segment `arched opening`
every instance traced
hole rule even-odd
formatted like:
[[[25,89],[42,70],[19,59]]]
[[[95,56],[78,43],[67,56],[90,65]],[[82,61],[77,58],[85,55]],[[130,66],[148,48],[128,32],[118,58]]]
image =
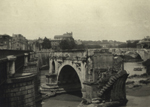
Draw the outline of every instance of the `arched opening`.
[[[139,54],[138,54],[136,58],[137,59],[139,59],[139,61],[143,61],[143,60]]]
[[[75,96],[77,96],[81,98],[82,97],[81,88],[81,82],[78,75],[75,70],[74,68],[69,65],[65,65],[61,70],[59,75],[58,78],[58,85],[59,87],[64,89],[66,93],[71,94]]]
[[[52,73],[55,73],[55,63],[56,62],[52,61]]]

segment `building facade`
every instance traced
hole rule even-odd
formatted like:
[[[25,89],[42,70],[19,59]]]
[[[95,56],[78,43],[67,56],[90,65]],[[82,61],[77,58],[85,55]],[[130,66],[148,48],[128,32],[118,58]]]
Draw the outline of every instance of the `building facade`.
[[[23,35],[19,34],[13,34],[12,37],[12,49],[15,50],[28,50],[28,41]]]
[[[32,40],[28,40],[28,42],[30,50],[32,50],[36,52],[37,51],[41,50],[43,47],[42,48],[43,39],[39,37],[38,39]]]
[[[11,49],[12,47],[12,37],[8,36],[10,35],[5,34],[4,35],[0,35],[0,49]]]
[[[58,49],[59,47],[60,42],[65,39],[73,38],[73,33],[72,32],[70,33],[66,32],[68,33],[64,33],[63,35],[55,35],[53,40],[51,40],[51,45],[52,49]]]
[[[55,35],[54,38],[56,40],[60,40],[70,38],[72,38],[73,33],[72,32],[70,33],[66,32],[68,33],[64,33],[63,35]]]

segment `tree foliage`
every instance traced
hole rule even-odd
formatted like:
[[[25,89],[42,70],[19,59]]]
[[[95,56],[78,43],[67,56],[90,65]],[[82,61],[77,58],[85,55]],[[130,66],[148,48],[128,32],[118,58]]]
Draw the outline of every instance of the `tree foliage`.
[[[42,44],[42,48],[45,49],[50,49],[51,48],[51,44],[50,40],[45,37]]]
[[[81,45],[76,45],[76,49],[85,49],[85,45],[83,44],[79,44]]]
[[[60,47],[62,50],[67,49],[75,49],[76,47],[76,46],[75,42],[73,38],[67,38],[63,39],[60,43]]]
[[[129,41],[127,41],[127,47],[130,48],[136,48],[137,46],[137,42],[138,44],[139,40],[137,40],[133,42]]]

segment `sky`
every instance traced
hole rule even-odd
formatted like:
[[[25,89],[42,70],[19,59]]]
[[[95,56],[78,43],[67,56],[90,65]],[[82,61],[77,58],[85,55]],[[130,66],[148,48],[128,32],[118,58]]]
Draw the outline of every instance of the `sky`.
[[[12,34],[21,34],[28,39],[36,39],[40,37],[43,38],[45,37],[53,39],[55,35],[59,35],[63,34],[67,32],[73,32],[74,39],[79,40],[77,39],[84,40],[114,40],[121,41],[142,39],[147,36],[150,36],[150,0],[0,0],[0,34],[8,34],[12,36]]]

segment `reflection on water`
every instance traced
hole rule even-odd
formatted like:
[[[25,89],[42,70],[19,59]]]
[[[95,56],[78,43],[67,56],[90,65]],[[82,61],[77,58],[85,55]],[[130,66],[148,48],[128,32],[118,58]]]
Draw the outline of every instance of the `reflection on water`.
[[[69,93],[58,95],[54,97],[48,98],[50,99],[45,100],[42,102],[40,103],[42,103],[42,107],[77,107],[81,101],[82,100],[81,96],[82,96],[81,92],[71,92],[73,93]],[[41,107],[40,105],[39,107]]]
[[[124,64],[124,68],[127,72],[128,74],[129,72],[129,76],[137,74],[138,75],[140,75],[146,73],[146,68],[141,64],[143,63],[135,62],[125,62]],[[134,68],[141,68],[142,71],[135,71]]]

